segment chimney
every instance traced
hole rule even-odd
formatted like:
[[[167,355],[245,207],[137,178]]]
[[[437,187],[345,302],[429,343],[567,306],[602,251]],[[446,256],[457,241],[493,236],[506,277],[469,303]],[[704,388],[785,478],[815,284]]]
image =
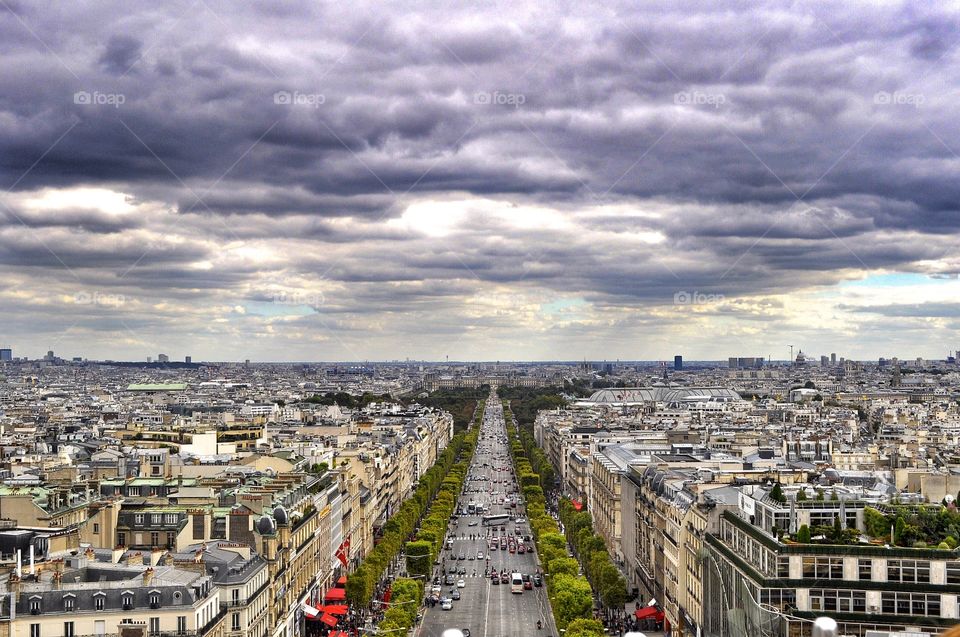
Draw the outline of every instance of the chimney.
[[[127,561],[127,565],[143,565],[143,558],[142,553],[138,551],[138,552],[132,554],[128,556]]]
[[[143,586],[149,586],[152,581],[155,572],[153,567],[148,567],[143,573]]]
[[[84,554],[86,558],[90,561],[95,561],[96,557],[95,553],[92,547],[88,547],[85,551]]]
[[[11,572],[9,579],[9,589],[15,596],[15,600],[18,601],[20,596],[21,588],[21,580],[19,576],[15,572]]]
[[[52,584],[54,590],[60,590],[62,585],[62,574],[59,570],[55,570],[52,576]]]

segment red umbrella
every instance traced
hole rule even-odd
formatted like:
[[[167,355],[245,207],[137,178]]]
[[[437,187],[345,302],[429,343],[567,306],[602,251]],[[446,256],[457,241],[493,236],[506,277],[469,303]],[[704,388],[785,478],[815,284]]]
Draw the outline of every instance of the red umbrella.
[[[325,613],[320,617],[320,621],[331,627],[337,626],[338,620],[335,616]]]

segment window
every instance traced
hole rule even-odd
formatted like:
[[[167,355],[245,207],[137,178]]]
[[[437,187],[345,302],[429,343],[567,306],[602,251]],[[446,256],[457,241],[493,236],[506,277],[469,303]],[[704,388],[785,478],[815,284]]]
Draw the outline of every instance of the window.
[[[934,594],[899,592],[882,592],[881,597],[881,612],[885,614],[915,615],[926,616],[940,616],[940,594]]]
[[[149,617],[149,632],[152,634],[158,634],[160,631],[160,617]]]
[[[144,514],[135,514],[134,517],[135,524],[139,525],[143,525],[145,517]]]
[[[159,546],[159,532],[154,531],[150,533],[150,545],[153,546]]]
[[[872,569],[872,561],[869,559],[858,559],[858,578],[862,581],[870,581],[872,578],[873,567]]]
[[[815,611],[849,613],[864,613],[866,608],[866,591],[860,591],[822,589],[810,589],[810,610]]]
[[[186,616],[177,616],[177,632],[181,634],[186,633],[187,629],[187,621]]]
[[[127,488],[128,494],[128,496],[139,496],[140,494],[140,487],[138,486],[131,486]]]
[[[929,562],[913,560],[888,560],[887,577],[888,581],[899,582],[922,583],[930,583],[930,573]]]
[[[162,515],[160,514],[152,514],[151,517],[151,522],[153,525],[157,525],[161,524],[162,519]]]
[[[31,614],[40,614],[41,610],[41,599],[30,599],[30,608]]]
[[[74,622],[70,621],[64,623],[64,637],[74,637],[75,633]]]
[[[30,637],[41,637],[40,623],[34,623],[30,625]]]
[[[117,537],[117,542],[118,546],[126,546],[126,536],[125,532],[118,532]]]
[[[240,613],[234,612],[232,614],[231,625],[231,629],[235,631],[240,629]]]
[[[952,561],[948,561],[946,564],[946,578],[947,584],[960,584],[960,562]]]
[[[171,513],[169,514],[165,514],[164,519],[164,523],[168,525],[177,524],[179,516],[175,513]]]
[[[815,557],[805,556],[803,559],[803,577],[817,579],[843,579],[843,558],[835,557]]]
[[[796,593],[795,589],[760,589],[760,598],[761,604],[772,606],[781,610],[796,609]]]
[[[789,556],[777,556],[777,577],[780,579],[787,579],[790,577],[789,570]]]
[[[75,597],[65,597],[63,601],[64,609],[66,611],[73,611],[75,608]]]
[[[149,595],[149,603],[152,608],[158,608],[160,605],[161,596],[159,592],[151,592]]]
[[[122,604],[124,610],[130,610],[133,608],[134,598],[131,593],[124,593],[122,596]]]
[[[93,532],[94,534],[98,534],[100,531],[99,523],[93,523]]]
[[[176,533],[172,532],[167,532],[167,546],[173,548],[176,544]]]
[[[105,595],[102,593],[95,595],[94,604],[95,610],[100,611],[104,610],[105,604]]]

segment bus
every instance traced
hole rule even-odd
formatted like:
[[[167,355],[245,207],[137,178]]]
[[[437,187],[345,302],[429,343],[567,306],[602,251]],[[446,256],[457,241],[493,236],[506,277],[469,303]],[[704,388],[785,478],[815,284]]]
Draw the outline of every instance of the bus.
[[[511,515],[505,513],[503,514],[497,514],[487,515],[483,516],[482,521],[483,525],[500,525],[504,524],[511,519]]]
[[[511,574],[511,593],[523,593],[523,585],[522,574],[516,572]]]

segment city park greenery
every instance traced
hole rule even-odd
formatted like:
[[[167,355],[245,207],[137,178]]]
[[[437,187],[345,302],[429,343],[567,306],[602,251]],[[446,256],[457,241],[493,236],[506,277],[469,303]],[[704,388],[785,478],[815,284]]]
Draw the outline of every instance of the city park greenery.
[[[565,637],[591,637],[604,634],[603,624],[592,618],[594,590],[605,605],[622,608],[627,596],[625,581],[613,564],[601,538],[593,536],[599,543],[583,544],[583,550],[571,541],[581,560],[580,564],[568,555],[567,539],[561,534],[554,518],[547,513],[545,495],[554,487],[554,470],[546,456],[537,444],[528,428],[518,428],[511,409],[512,404],[505,400],[504,404],[511,455],[526,502],[527,514],[545,572],[548,592],[558,630],[566,630]],[[563,500],[561,506],[561,520],[564,504],[572,508],[568,500]],[[589,514],[585,514],[588,526],[592,535]],[[580,575],[580,565],[587,576]]]
[[[460,491],[471,458],[475,449],[479,428],[474,427],[467,431],[456,434],[434,464],[422,476],[412,496],[404,501],[382,528],[382,535],[376,545],[354,572],[350,574],[346,587],[346,600],[356,608],[364,608],[371,602],[376,586],[388,566],[397,556],[420,525],[429,520],[429,530],[436,527],[431,507],[438,506],[438,511],[445,510],[448,502],[454,502]],[[414,565],[422,575],[422,563],[415,561]],[[395,612],[391,617],[399,622],[403,616]],[[444,515],[443,528],[450,513]],[[430,535],[424,535],[419,541],[424,541]],[[427,572],[432,558],[428,557]],[[423,594],[420,587],[417,599]],[[393,589],[396,596],[396,581]],[[477,417],[482,411],[482,404]]]

